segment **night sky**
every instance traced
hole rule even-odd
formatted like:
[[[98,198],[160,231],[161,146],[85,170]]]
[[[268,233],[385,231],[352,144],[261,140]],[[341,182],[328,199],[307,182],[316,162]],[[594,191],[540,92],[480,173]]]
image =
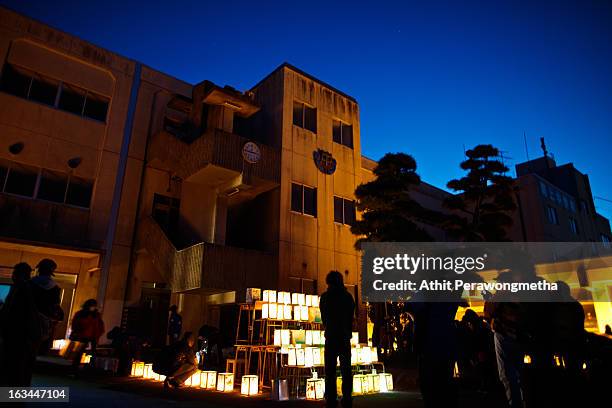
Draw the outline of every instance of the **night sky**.
[[[360,104],[362,153],[376,160],[389,151],[404,151],[415,156],[423,180],[443,188],[449,179],[459,176],[463,150],[480,143],[492,143],[504,151],[511,166],[526,159],[523,132],[527,137],[529,157],[540,157],[539,138],[543,135],[558,164],[573,162],[578,169],[589,174],[594,195],[612,200],[612,184],[610,180],[612,137],[612,1],[524,1],[374,2],[304,1],[262,2],[212,1],[172,2],[100,1],[0,1],[3,5],[193,84],[205,79],[247,90],[285,60],[356,98]],[[612,218],[612,203],[595,199],[599,212]]]

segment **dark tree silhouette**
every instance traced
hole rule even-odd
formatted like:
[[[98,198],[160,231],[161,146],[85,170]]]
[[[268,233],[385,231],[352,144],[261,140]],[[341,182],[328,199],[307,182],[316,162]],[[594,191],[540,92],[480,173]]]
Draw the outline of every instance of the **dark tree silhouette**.
[[[352,233],[361,237],[357,241],[355,246],[359,249],[361,242],[405,242],[432,241],[432,237],[416,222],[425,221],[432,216],[431,212],[425,209],[410,196],[410,191],[422,182],[416,171],[417,165],[413,157],[404,153],[387,153],[378,163],[374,171],[376,178],[369,182],[359,185],[355,192],[357,199],[356,207],[362,212],[362,219],[355,222],[351,229]]]
[[[468,172],[465,176],[448,182],[447,187],[458,193],[446,199],[444,204],[448,209],[455,210],[452,214],[448,215],[443,223],[444,228],[453,236],[463,241],[508,241],[507,230],[512,224],[511,212],[516,209],[513,192],[514,182],[512,178],[504,174],[509,170],[500,159],[499,149],[491,145],[479,145],[466,152],[467,159],[461,163],[460,167]]]

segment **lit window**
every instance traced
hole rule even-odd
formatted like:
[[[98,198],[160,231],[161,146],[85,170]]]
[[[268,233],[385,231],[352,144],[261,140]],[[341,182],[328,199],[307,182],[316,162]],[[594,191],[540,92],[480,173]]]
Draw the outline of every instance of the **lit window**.
[[[349,125],[337,120],[333,120],[332,124],[333,128],[332,127],[333,141],[343,145],[350,148],[353,148],[353,129],[352,125]]]
[[[291,210],[300,213],[310,215],[316,217],[317,215],[317,189],[298,184],[292,182],[291,201]]]
[[[346,199],[340,197],[334,196],[334,221],[338,223],[349,225],[353,225],[356,219],[355,212],[355,201]]]
[[[300,127],[308,130],[316,134],[317,128],[317,113],[316,108],[311,107],[300,102],[294,101],[293,108],[293,124]]]

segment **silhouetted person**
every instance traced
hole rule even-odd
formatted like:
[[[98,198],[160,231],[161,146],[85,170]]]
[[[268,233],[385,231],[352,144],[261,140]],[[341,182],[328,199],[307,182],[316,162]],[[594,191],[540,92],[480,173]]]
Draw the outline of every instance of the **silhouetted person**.
[[[169,345],[179,340],[181,334],[182,328],[182,317],[177,311],[178,309],[176,305],[172,305],[169,309],[170,313],[168,321],[168,329],[167,329],[169,340]]]
[[[39,346],[39,352],[46,353],[50,348],[54,329],[58,321],[64,320],[64,314],[61,308],[61,289],[53,279],[55,269],[57,268],[57,264],[51,259],[45,258],[38,263],[37,268],[38,275],[31,279],[31,286],[36,306],[39,312],[43,334]]]
[[[129,337],[126,331],[119,326],[115,326],[106,335],[107,339],[111,340],[111,346],[113,349],[113,356],[119,360],[117,371],[118,374],[123,375],[128,375],[130,367],[130,356]]]
[[[80,364],[82,355],[88,344],[91,345],[91,353],[95,354],[99,338],[105,332],[104,324],[100,313],[97,308],[97,301],[94,299],[88,299],[82,306],[82,307],[74,316],[72,320],[70,340],[79,342],[74,355],[73,366],[76,370]]]
[[[485,306],[485,312],[491,320],[491,327],[494,333],[494,343],[499,377],[504,387],[507,400],[510,408],[522,408],[524,404],[524,393],[521,375],[524,353],[524,340],[526,319],[526,306],[520,303],[519,296],[509,291],[501,291],[496,292]],[[496,280],[501,283],[520,282],[519,276],[512,272],[501,272]]]
[[[153,366],[154,372],[167,376],[164,382],[164,388],[174,387],[178,388],[192,375],[197,371],[197,361],[195,352],[195,348],[196,339],[192,332],[186,332],[181,340],[164,347],[157,356]]]
[[[36,355],[36,348],[41,337],[38,315],[29,281],[32,268],[26,263],[19,263],[14,266],[12,277],[13,283],[1,312],[0,327],[3,344],[3,350],[4,360],[0,366],[2,371],[2,386],[31,386],[32,370]]]
[[[610,325],[606,324],[605,327],[605,334],[609,336],[612,336],[612,329]]]
[[[342,407],[352,407],[351,347],[350,342],[352,331],[355,308],[355,302],[344,286],[342,275],[336,271],[331,271],[325,279],[329,289],[321,295],[320,306],[322,321],[325,331],[325,395],[327,407],[335,407],[337,403],[336,370],[337,358],[339,358],[342,377]]]

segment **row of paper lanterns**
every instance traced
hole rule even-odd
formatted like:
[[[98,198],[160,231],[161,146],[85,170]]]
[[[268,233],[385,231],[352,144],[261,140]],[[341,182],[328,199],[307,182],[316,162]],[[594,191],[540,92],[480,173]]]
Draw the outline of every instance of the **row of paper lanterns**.
[[[324,347],[303,347],[300,345],[291,345],[289,346],[284,346],[280,349],[281,354],[287,354],[287,366],[296,367],[307,367],[320,366],[324,364]],[[365,346],[351,347],[351,365],[366,365],[378,362],[378,353],[376,348]]]
[[[375,369],[369,374],[357,374],[353,376],[353,395],[359,395],[375,393],[389,392],[393,390],[393,379],[391,373],[377,373]],[[325,390],[325,383],[324,379],[318,377],[315,371],[312,378],[307,379],[306,386],[306,400],[319,400],[324,398]],[[342,395],[342,377],[337,377],[336,385],[338,395]]]
[[[296,345],[300,344],[311,345],[325,345],[325,336],[324,331],[319,330],[285,329],[275,329],[273,336],[273,345],[278,346]],[[350,344],[355,347],[359,346],[359,336],[358,332],[353,332],[351,337]]]
[[[215,390],[222,392],[232,392],[234,389],[234,374],[230,373],[211,371],[205,371],[199,370],[185,381],[184,386],[188,387]],[[145,363],[141,361],[133,361],[131,368],[131,376],[158,381],[164,381],[166,377],[153,371],[151,363]],[[259,391],[259,383],[257,375],[247,375],[242,376],[241,389],[241,394],[246,395],[256,395]]]
[[[261,303],[262,319],[281,320],[288,320],[310,322],[321,322],[321,313],[319,307],[302,305],[296,305],[276,303],[268,302],[270,303]]]
[[[292,293],[284,291],[264,290],[262,294],[260,289],[250,288],[247,291],[247,300],[252,302],[260,300],[267,303],[277,303],[287,305],[296,305],[312,307],[318,307],[320,299],[318,295],[309,295],[302,293]]]

